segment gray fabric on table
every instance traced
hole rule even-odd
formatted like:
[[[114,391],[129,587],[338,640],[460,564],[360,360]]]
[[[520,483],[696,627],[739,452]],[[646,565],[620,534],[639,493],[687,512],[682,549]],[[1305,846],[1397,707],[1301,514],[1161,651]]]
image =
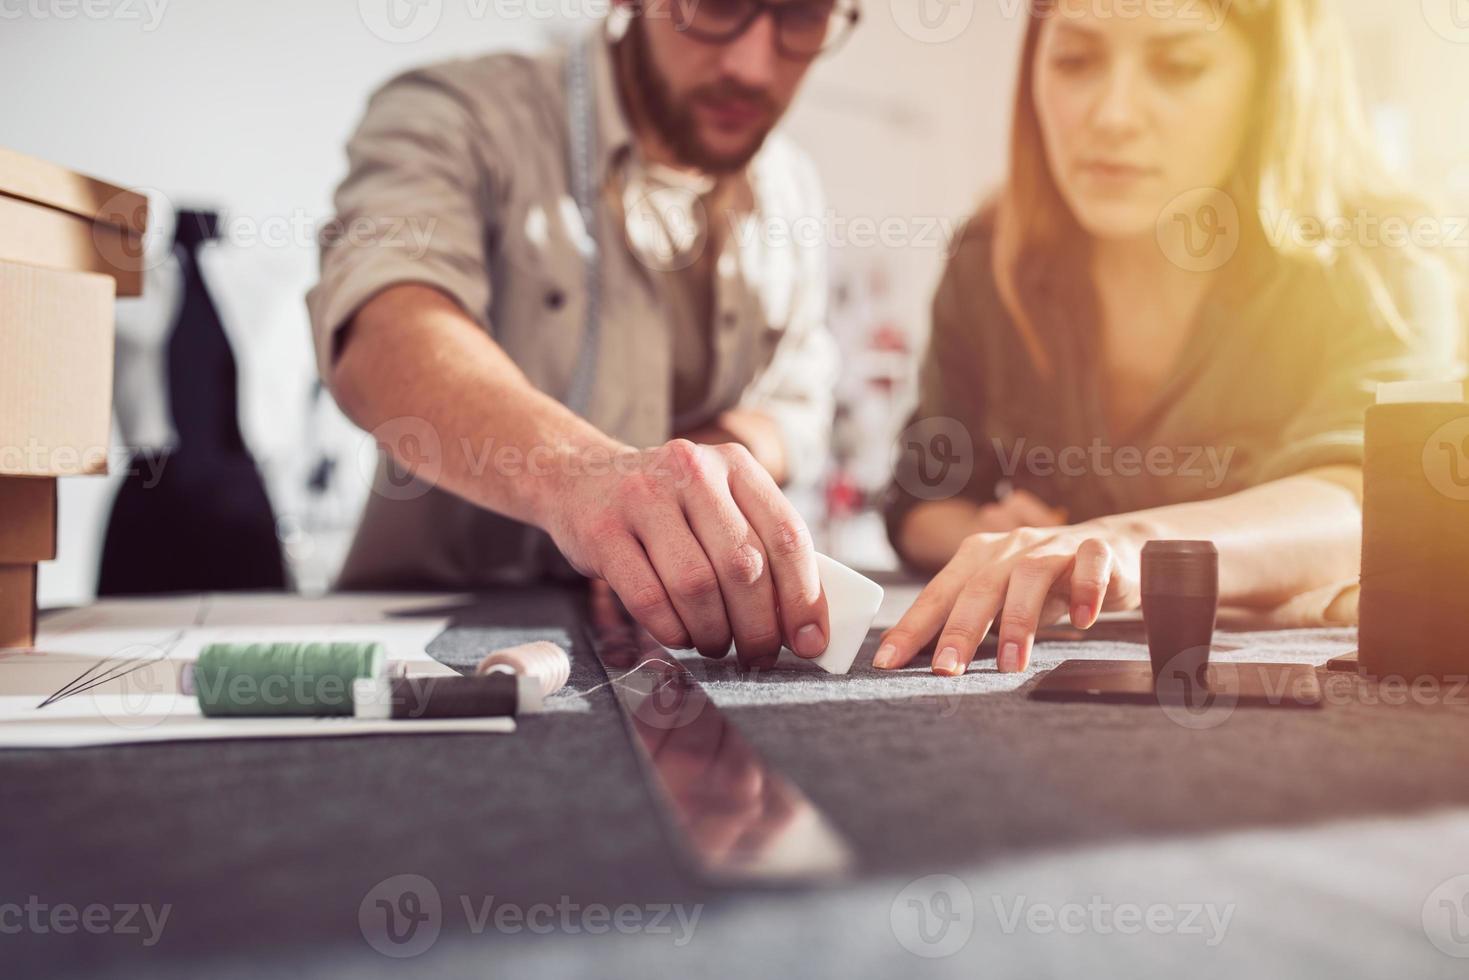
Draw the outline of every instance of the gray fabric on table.
[[[936,679],[920,664],[892,676],[861,668],[837,678],[790,659],[766,674],[741,675],[730,662],[684,659],[766,760],[801,787],[853,846],[862,864],[852,882],[759,892],[704,887],[672,855],[604,678],[585,645],[576,593],[528,590],[498,594],[456,614],[455,626],[430,647],[442,661],[466,669],[493,647],[538,638],[573,644],[572,686],[515,735],[184,745],[2,754],[0,902],[37,894],[52,902],[173,902],[165,940],[149,951],[123,936],[4,936],[8,957],[52,975],[379,977],[413,972],[450,976],[1038,976],[1125,975],[1462,976],[1463,963],[1439,952],[1424,931],[1435,887],[1469,871],[1469,692],[1448,690],[1395,707],[1352,676],[1328,680],[1324,711],[1239,709],[1208,730],[1190,730],[1154,708],[1040,704],[1024,697],[1039,672],[1069,657],[1145,657],[1134,627],[1121,623],[1095,643],[1046,642],[1026,676],[1000,676],[987,658],[961,679]],[[693,939],[680,947],[669,934],[478,934],[457,899],[519,904],[679,905],[700,911]],[[1229,928],[1216,946],[1199,935],[1005,929],[1001,909],[1089,902],[1232,908]],[[358,908],[376,883],[405,872],[431,879],[444,901],[443,932],[428,953],[405,963],[372,952],[358,928]],[[910,882],[947,874],[946,902],[969,895],[968,939],[949,956],[912,954]],[[1350,630],[1221,635],[1222,658],[1321,663],[1354,647]]]

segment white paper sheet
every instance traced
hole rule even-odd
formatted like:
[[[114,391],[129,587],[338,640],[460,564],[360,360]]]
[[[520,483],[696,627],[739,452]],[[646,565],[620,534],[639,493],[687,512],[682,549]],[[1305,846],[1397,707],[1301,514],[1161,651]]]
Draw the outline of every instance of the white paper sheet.
[[[143,743],[235,739],[354,737],[373,735],[404,736],[453,733],[513,733],[516,726],[513,718],[455,719],[431,719],[411,721],[361,721],[351,718],[203,718],[194,698],[176,693],[137,693],[130,695],[80,695],[36,711],[34,698],[0,697],[0,748],[66,748]]]

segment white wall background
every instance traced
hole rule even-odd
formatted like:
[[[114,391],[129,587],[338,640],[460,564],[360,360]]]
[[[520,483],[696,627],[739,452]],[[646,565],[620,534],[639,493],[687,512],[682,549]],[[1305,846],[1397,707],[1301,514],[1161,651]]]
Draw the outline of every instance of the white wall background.
[[[341,148],[373,86],[401,68],[435,59],[503,47],[531,47],[605,9],[604,0],[0,0],[0,143],[127,185],[160,189],[177,203],[218,206],[246,227],[308,228],[327,217],[330,190],[344,167]],[[865,0],[865,21],[846,49],[819,64],[787,127],[818,160],[834,210],[848,218],[954,219],[966,213],[1000,174],[1020,29],[1020,0]],[[1469,0],[1338,0],[1354,20],[1373,100],[1402,106],[1391,123],[1403,133],[1404,152],[1434,184],[1456,187],[1469,206]],[[99,537],[112,480],[64,480],[60,560],[44,567],[42,603],[82,601],[91,593]],[[943,249],[921,243],[908,249],[846,249],[836,260],[860,267],[878,253],[892,266],[891,316],[903,326],[920,331]],[[383,39],[388,9],[412,16],[409,44]],[[296,266],[310,261],[309,239],[279,246]]]

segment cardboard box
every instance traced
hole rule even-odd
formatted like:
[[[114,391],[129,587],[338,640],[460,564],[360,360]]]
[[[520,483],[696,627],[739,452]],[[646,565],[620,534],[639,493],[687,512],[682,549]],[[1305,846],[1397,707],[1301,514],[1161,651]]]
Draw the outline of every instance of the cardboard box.
[[[148,219],[147,196],[82,175],[50,163],[0,148],[0,260],[109,275],[117,282],[116,296],[140,296],[144,261],[142,238]]]
[[[53,560],[57,552],[57,481],[53,478],[0,476],[0,565],[19,564]]]
[[[54,270],[0,261],[0,475],[44,477],[105,474],[110,434],[114,336],[114,281],[107,276]]]
[[[0,650],[34,646],[36,623],[36,593],[37,571],[35,564],[17,564],[13,565],[0,565]]]
[[[0,194],[0,260],[23,262],[39,266],[88,272],[111,276],[116,283],[117,295],[127,297],[141,295],[143,264],[141,240],[114,226],[99,224],[31,202]]]

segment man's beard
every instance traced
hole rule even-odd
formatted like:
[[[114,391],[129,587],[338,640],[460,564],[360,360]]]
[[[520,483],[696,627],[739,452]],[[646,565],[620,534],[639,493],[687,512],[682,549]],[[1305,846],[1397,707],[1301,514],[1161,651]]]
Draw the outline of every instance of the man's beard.
[[[632,88],[624,96],[630,101],[636,99],[643,114],[660,139],[682,164],[712,175],[721,176],[741,172],[760,149],[778,117],[777,108],[765,91],[746,87],[728,79],[692,90],[680,101],[667,79],[656,68],[644,33],[646,25],[635,17],[619,46]],[[700,139],[693,106],[699,99],[742,98],[758,104],[772,121],[752,138],[746,148],[734,154],[724,154],[713,151]]]

